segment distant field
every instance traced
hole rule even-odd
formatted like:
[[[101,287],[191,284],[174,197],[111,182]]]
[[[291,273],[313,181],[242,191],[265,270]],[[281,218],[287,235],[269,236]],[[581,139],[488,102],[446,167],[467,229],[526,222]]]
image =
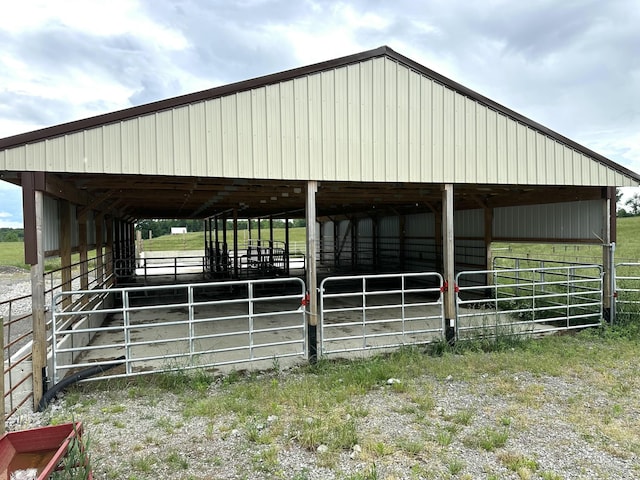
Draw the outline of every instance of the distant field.
[[[512,243],[493,243],[494,256],[511,256],[537,258],[588,263],[602,263],[602,250],[600,246],[586,245],[560,245]],[[618,239],[616,246],[616,261],[640,261],[640,217],[625,217],[617,219]],[[144,251],[202,250],[204,246],[204,232],[195,232],[178,235],[167,235],[144,241]],[[1,242],[0,247],[0,265],[28,268],[24,263],[23,242]],[[292,248],[304,249],[305,237],[305,227],[298,227],[289,229]],[[285,229],[274,229],[274,241],[284,241]],[[47,261],[47,269],[59,267],[59,259],[52,259]],[[239,241],[241,245],[248,237],[246,231],[239,231]],[[232,249],[233,241],[232,231],[227,231],[227,243]],[[266,239],[269,235],[268,229],[262,229],[262,238]],[[258,233],[254,230],[252,233],[255,239]],[[77,262],[77,253],[73,258],[73,262]]]
[[[144,248],[145,251],[159,251],[200,250],[204,249],[204,232],[194,232],[192,233],[173,235],[166,235],[148,240],[143,240]],[[290,243],[298,242],[304,245],[306,233],[304,227],[289,228]],[[274,241],[284,241],[285,237],[285,229],[281,228],[279,229],[274,229]],[[248,233],[246,230],[238,231],[238,240],[239,244],[245,243],[248,238]],[[227,231],[227,243],[231,250],[233,243],[233,231]],[[263,228],[261,232],[262,239],[269,239],[269,230]],[[257,232],[254,228],[252,231],[252,237],[257,239]],[[220,241],[222,241],[222,232],[219,231]]]

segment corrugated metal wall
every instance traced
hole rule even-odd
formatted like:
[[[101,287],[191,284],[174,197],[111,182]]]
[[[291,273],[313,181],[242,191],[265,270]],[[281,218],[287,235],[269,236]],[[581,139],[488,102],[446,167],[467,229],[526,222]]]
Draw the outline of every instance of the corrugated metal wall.
[[[534,240],[538,239],[547,241],[560,240],[583,240],[598,243],[599,239],[606,238],[603,233],[604,225],[604,208],[602,200],[570,202],[555,204],[494,208],[493,239],[518,240]]]
[[[60,220],[58,200],[44,194],[43,199],[43,229],[42,227],[43,245],[44,251],[55,251],[59,250],[59,240]]]
[[[360,63],[153,114],[0,152],[0,170],[30,170],[109,173],[345,181],[420,182],[618,186],[635,186],[634,180],[548,137],[387,58],[375,58]]]

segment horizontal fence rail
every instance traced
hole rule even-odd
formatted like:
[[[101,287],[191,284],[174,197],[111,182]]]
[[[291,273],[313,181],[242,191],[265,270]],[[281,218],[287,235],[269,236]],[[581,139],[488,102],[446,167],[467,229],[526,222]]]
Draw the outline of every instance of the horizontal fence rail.
[[[444,333],[444,322],[442,292],[443,278],[437,273],[410,273],[402,274],[347,276],[329,277],[322,281],[320,288],[320,330],[321,356],[345,352],[352,352],[427,343],[442,340]]]
[[[53,378],[55,383],[71,370],[93,367],[97,364],[116,366],[99,378],[120,377],[182,369],[212,367],[288,357],[307,358],[305,311],[300,307],[305,291],[304,282],[298,278],[279,279],[202,283],[195,284],[67,292],[60,296],[102,296],[100,303],[89,310],[64,311],[56,309],[53,315]]]
[[[457,333],[459,337],[469,337],[481,335],[538,333],[583,328],[600,325],[602,320],[603,282],[603,271],[600,265],[571,265],[537,268],[507,268],[491,270],[460,272],[456,277],[456,283],[459,287],[456,296],[457,322]],[[476,280],[469,282],[470,276]]]

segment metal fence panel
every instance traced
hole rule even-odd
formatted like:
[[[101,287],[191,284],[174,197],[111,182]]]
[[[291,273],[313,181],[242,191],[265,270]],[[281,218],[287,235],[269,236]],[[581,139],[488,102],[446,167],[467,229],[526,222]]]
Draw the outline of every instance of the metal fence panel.
[[[178,285],[66,292],[58,295],[76,298],[86,295],[89,303],[98,296],[121,296],[121,305],[108,307],[109,302],[95,302],[92,310],[83,310],[80,302],[78,310],[66,310],[56,307],[53,317],[53,378],[56,383],[71,369],[95,366],[96,362],[105,365],[119,365],[99,378],[128,376],[180,369],[213,367],[289,357],[307,358],[305,311],[300,305],[305,293],[304,281],[296,278],[255,280]],[[157,296],[162,295],[162,304],[158,305]]]
[[[458,289],[456,298],[457,334],[462,338],[502,334],[531,334],[599,326],[602,320],[603,282],[603,271],[601,265],[579,265],[571,264],[550,267],[520,268],[518,263],[517,268],[503,268],[491,270],[460,272],[456,278]]]
[[[443,282],[442,276],[437,273],[408,273],[406,274],[371,275],[329,277],[322,281],[320,288],[320,354],[325,356],[338,353],[363,351],[407,345],[422,344],[442,340],[444,333],[443,301],[441,289]]]

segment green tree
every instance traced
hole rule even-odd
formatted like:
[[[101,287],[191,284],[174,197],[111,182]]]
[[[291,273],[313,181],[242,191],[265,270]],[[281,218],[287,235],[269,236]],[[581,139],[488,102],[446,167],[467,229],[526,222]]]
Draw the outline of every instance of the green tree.
[[[629,213],[634,216],[640,215],[640,195],[639,193],[635,193],[632,197],[625,202],[625,205],[629,207]]]

